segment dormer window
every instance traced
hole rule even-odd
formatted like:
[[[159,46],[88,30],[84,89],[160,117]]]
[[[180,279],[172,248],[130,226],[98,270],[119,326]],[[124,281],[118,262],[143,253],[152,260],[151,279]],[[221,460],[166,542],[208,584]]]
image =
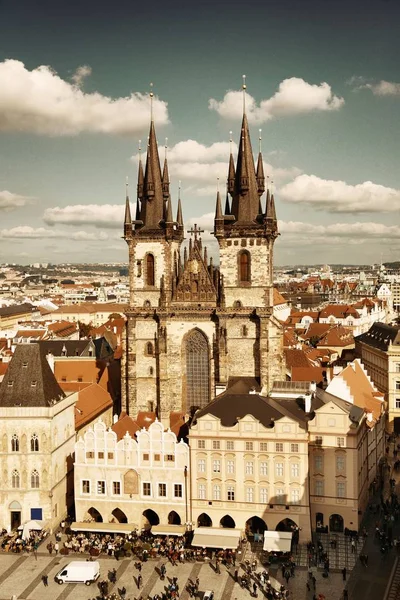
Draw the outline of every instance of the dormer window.
[[[23,362],[22,365],[23,368],[27,368],[28,364],[27,362]]]
[[[36,380],[32,380],[31,382],[31,386],[32,388],[36,388],[37,384],[37,381]]]
[[[7,387],[13,387],[13,383],[15,383],[11,380],[9,380],[7,385],[9,386]]]

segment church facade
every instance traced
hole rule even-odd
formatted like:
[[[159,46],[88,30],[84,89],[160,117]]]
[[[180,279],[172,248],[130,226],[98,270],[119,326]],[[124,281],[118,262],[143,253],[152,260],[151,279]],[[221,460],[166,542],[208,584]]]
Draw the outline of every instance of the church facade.
[[[273,381],[285,379],[282,328],[279,322],[273,315],[273,248],[278,234],[274,197],[266,187],[261,152],[255,166],[247,119],[244,113],[236,166],[232,154],[229,158],[226,202],[223,210],[219,191],[217,195],[213,233],[219,245],[219,266],[214,265],[202,243],[201,232],[196,226],[190,231],[189,245],[184,247],[184,223],[180,197],[175,217],[172,209],[167,158],[161,168],[154,125],[151,121],[145,168],[139,161],[136,213],[133,220],[128,195],[126,199],[124,234],[129,250],[130,301],[128,310],[122,362],[122,407],[134,418],[139,411],[155,411],[162,422],[167,424],[170,412],[175,411],[191,414],[205,406],[237,378],[250,378],[266,392],[271,389]]]

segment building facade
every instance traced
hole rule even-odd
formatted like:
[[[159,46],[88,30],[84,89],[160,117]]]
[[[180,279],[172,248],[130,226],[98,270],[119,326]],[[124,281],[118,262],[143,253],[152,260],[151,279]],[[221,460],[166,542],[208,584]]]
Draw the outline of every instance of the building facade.
[[[178,442],[175,434],[170,431],[165,431],[161,422],[155,421],[146,429],[138,431],[134,440],[127,432],[121,440],[103,421],[99,420],[78,439],[75,446],[75,462],[74,467],[76,520],[80,522],[89,521],[130,523],[140,528],[149,525],[184,524],[188,519],[189,493],[188,485],[189,451],[188,445],[182,441]]]
[[[129,198],[126,199],[124,234],[129,250],[130,301],[126,313],[127,319],[122,360],[122,405],[134,418],[139,411],[154,410],[166,425],[170,411],[182,411],[191,414],[208,404],[217,392],[225,389],[231,376],[248,376],[257,378],[266,389],[270,388],[274,379],[284,379],[282,339],[282,326],[273,314],[273,246],[278,234],[274,198],[268,189],[264,201],[265,182],[261,152],[256,168],[254,164],[247,119],[245,114],[243,118],[236,168],[232,154],[229,160],[227,188],[228,193],[224,210],[218,192],[215,212],[214,233],[219,245],[219,268],[215,267],[202,244],[201,232],[195,225],[190,232],[191,237],[183,252],[184,229],[181,202],[179,198],[177,214],[173,217],[167,158],[161,171],[154,125],[151,121],[145,170],[139,161],[136,214],[132,220]]]

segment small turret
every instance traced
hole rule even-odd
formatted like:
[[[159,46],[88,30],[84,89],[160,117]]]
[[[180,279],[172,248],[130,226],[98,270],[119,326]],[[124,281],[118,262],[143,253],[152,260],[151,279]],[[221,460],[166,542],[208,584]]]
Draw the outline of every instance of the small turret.
[[[124,236],[125,238],[131,236],[132,232],[132,222],[130,204],[129,196],[128,191],[128,181],[126,181],[126,200],[125,207],[124,228]]]
[[[264,174],[263,161],[261,147],[261,128],[259,131],[259,150],[257,166],[256,172],[256,176],[259,196],[260,196],[264,193],[265,189],[265,179]]]

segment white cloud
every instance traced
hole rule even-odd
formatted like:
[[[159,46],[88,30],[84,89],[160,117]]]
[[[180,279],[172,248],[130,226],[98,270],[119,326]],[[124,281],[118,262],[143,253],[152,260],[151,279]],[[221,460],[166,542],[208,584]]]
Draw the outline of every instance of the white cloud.
[[[184,191],[200,197],[216,195],[217,179],[220,179],[220,190],[224,194],[226,180],[228,172],[229,157],[232,145],[234,157],[237,153],[237,145],[233,142],[217,142],[207,146],[191,139],[179,142],[168,150],[168,163],[170,178],[175,184],[181,179]],[[264,173],[277,183],[281,183],[300,174],[301,170],[296,167],[285,168],[275,167],[268,163],[264,162]],[[132,157],[133,162],[138,163],[139,153]],[[160,157],[164,156],[163,146],[159,146]]]
[[[343,238],[352,238],[357,243],[362,243],[372,238],[376,238],[380,240],[386,238],[395,239],[400,238],[400,225],[389,226],[380,223],[370,222],[342,223],[336,223],[328,225],[320,225],[302,222],[284,221],[278,221],[278,228],[284,241],[286,234],[296,236],[300,234],[307,234],[307,236],[318,236],[326,240],[327,238],[338,239],[343,243]]]
[[[124,205],[98,205],[94,204],[82,205],[77,205],[69,205],[65,207],[55,207],[46,209],[43,216],[45,223],[49,225],[61,224],[68,225],[92,225],[96,227],[113,228],[120,227],[122,231],[124,215]]]
[[[324,82],[318,85],[308,83],[301,78],[292,77],[281,82],[277,91],[271,98],[262,100],[258,106],[253,96],[246,93],[246,113],[250,122],[259,124],[280,116],[289,116],[319,111],[329,111],[338,110],[344,103],[344,99],[333,94],[331,87],[328,83]],[[222,118],[233,120],[241,117],[243,109],[243,92],[229,90],[221,102],[214,99],[209,99],[209,110],[215,110]]]
[[[279,189],[279,199],[292,203],[305,204],[313,207],[318,210],[325,210],[335,213],[397,212],[400,208],[400,190],[379,185],[369,181],[354,185],[349,184],[340,180],[325,180],[313,175],[302,174]]]
[[[136,92],[126,97],[110,98],[97,92],[85,93],[80,88],[84,78],[90,75],[90,67],[86,66],[79,67],[73,77],[74,84],[64,80],[48,66],[43,65],[29,71],[21,61],[11,59],[0,62],[0,131],[21,131],[53,136],[76,135],[83,132],[113,134],[136,134],[148,126],[150,113],[149,96]],[[153,110],[156,122],[160,125],[168,122],[167,104],[155,97],[153,103]]]
[[[56,240],[62,239],[78,241],[102,241],[108,239],[108,235],[104,232],[100,232],[90,233],[92,232],[79,231],[72,234],[66,231],[58,231],[54,229],[46,229],[42,227],[36,228],[30,226],[22,225],[7,229],[0,230],[0,239],[58,239]]]
[[[29,203],[32,199],[31,197],[20,195],[5,190],[0,192],[0,211],[4,210],[5,211],[11,211],[23,206]]]
[[[379,96],[400,96],[400,83],[395,82],[391,82],[384,80],[378,82],[369,80],[362,76],[353,76],[348,82],[349,85],[352,85],[355,91],[366,89],[371,90],[374,95]]]

